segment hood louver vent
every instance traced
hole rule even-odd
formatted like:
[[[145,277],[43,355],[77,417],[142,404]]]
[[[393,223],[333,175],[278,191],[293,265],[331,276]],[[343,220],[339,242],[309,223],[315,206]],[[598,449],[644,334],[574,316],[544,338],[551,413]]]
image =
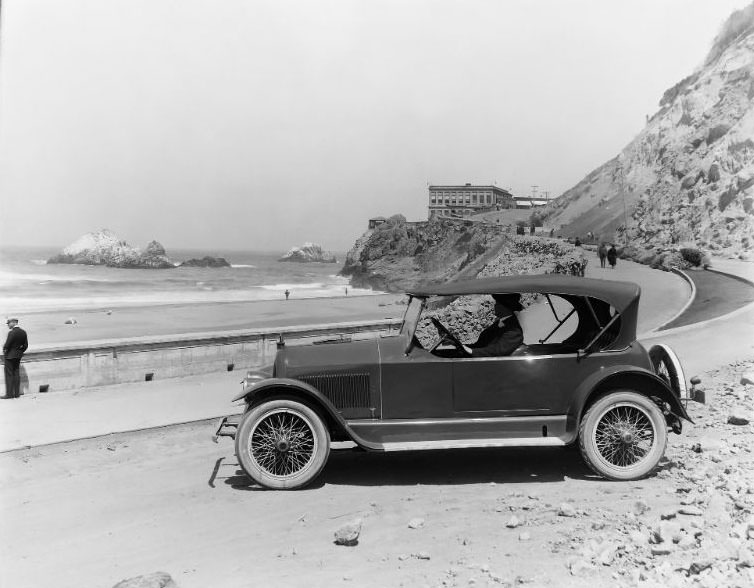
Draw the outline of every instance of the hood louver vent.
[[[321,375],[299,377],[300,380],[313,386],[328,398],[337,409],[358,408],[366,408],[370,406],[370,383],[368,374],[325,374]]]

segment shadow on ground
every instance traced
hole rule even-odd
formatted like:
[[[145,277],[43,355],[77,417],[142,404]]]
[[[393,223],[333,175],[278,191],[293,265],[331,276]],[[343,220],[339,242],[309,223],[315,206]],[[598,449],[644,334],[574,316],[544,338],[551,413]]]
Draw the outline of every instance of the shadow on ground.
[[[336,450],[331,452],[328,462],[322,473],[308,489],[317,489],[327,485],[362,486],[457,485],[493,483],[502,484],[562,482],[567,479],[590,480],[601,480],[586,466],[577,450],[560,448],[498,448],[390,453],[373,453],[354,450]],[[225,478],[224,482],[236,490],[262,490],[238,468],[236,475]]]

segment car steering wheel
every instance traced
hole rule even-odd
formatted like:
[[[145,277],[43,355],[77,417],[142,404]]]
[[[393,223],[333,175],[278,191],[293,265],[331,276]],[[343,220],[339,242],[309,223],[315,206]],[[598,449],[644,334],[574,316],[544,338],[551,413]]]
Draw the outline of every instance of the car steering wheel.
[[[440,337],[438,341],[433,345],[429,351],[431,353],[446,340],[450,343],[465,355],[469,355],[465,350],[462,342],[453,334],[435,317],[430,317],[431,321],[436,328]]]

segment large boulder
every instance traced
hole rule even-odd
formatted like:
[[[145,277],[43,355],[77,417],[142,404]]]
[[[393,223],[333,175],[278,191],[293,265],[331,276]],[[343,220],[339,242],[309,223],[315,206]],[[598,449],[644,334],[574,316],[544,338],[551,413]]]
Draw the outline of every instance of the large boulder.
[[[179,267],[207,267],[211,268],[230,267],[232,266],[226,259],[221,257],[206,256],[200,259],[196,258],[190,259],[181,263]]]
[[[302,247],[293,247],[282,257],[277,261],[294,262],[309,262],[336,263],[337,260],[333,254],[323,250],[321,246],[307,241]]]
[[[131,246],[108,229],[102,229],[84,235],[70,245],[64,248],[61,253],[48,259],[47,263],[59,264],[103,265],[108,267],[127,268],[137,268],[160,269],[172,268],[176,266],[165,254],[164,246],[155,241],[151,241],[144,252],[137,248]]]

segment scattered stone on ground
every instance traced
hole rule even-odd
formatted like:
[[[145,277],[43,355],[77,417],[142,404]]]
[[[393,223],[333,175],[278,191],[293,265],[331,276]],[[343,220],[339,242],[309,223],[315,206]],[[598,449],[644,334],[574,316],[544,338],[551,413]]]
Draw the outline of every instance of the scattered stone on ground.
[[[424,519],[420,518],[413,518],[408,522],[408,527],[412,529],[417,529],[423,527],[425,523]]]
[[[178,586],[169,574],[164,572],[155,572],[150,574],[138,576],[123,580],[117,583],[113,588],[178,588]]]
[[[614,586],[710,586],[754,586],[754,434],[749,427],[730,427],[727,415],[749,415],[747,407],[754,401],[754,389],[742,374],[752,374],[753,360],[720,368],[703,376],[707,386],[707,405],[689,403],[688,409],[695,425],[685,426],[682,436],[670,436],[665,460],[656,473],[648,478],[661,484],[667,496],[674,496],[677,506],[652,509],[650,499],[637,498],[628,511],[600,517],[593,513],[583,513],[571,523],[564,535],[551,542],[553,553],[572,551],[575,555],[565,563],[570,575],[596,584],[596,576],[606,580],[609,576]],[[581,514],[572,503],[562,503],[557,510],[558,516],[573,517]],[[588,528],[599,529],[599,537],[593,540],[580,521],[593,518]],[[543,518],[533,516],[526,522],[530,529],[543,524]],[[625,495],[638,491],[639,486],[633,486]]]
[[[350,546],[354,546],[358,544],[358,540],[362,529],[362,519],[358,518],[345,524],[335,531],[335,539],[334,541],[336,545]]]
[[[734,407],[730,414],[728,418],[727,423],[733,425],[745,425],[749,424],[750,420],[750,412],[742,407]]]

